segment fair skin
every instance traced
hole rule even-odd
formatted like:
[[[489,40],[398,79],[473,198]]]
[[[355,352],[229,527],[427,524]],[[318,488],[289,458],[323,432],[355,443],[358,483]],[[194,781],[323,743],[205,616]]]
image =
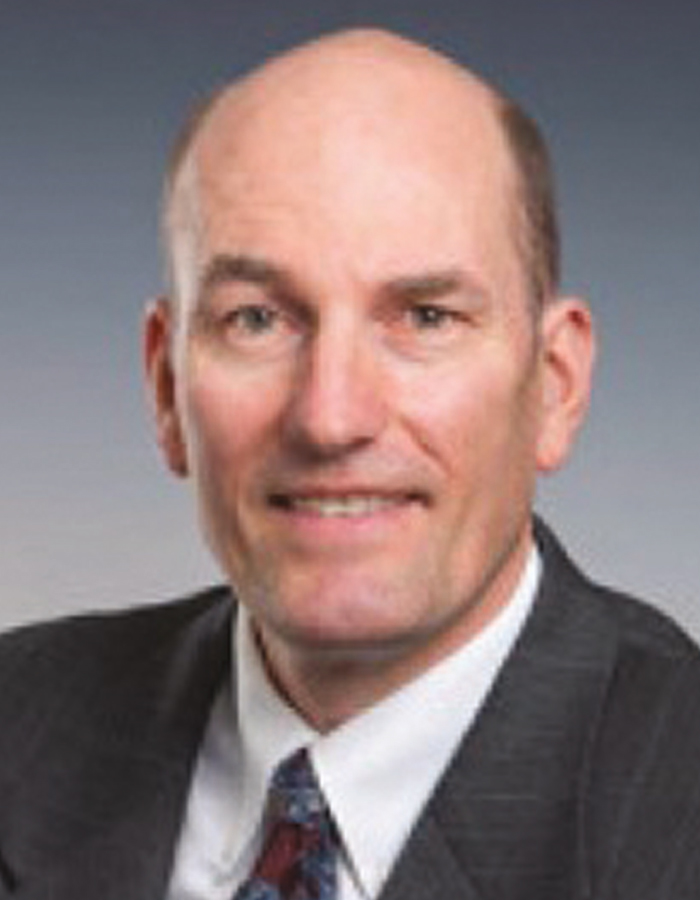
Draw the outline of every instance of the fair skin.
[[[514,170],[486,87],[443,59],[398,39],[369,33],[325,40],[272,63],[224,96],[201,127],[179,175],[170,223],[177,297],[153,305],[147,313],[145,347],[160,441],[171,470],[196,482],[206,536],[240,599],[250,610],[271,676],[289,701],[320,731],[337,726],[464,644],[494,617],[514,590],[531,544],[531,506],[536,474],[557,468],[565,458],[587,403],[592,353],[591,322],[586,306],[575,299],[553,299],[534,315],[522,258],[513,235]]]

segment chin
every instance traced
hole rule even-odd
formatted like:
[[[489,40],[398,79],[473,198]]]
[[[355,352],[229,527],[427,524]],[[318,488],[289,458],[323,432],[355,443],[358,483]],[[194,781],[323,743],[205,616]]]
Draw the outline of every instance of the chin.
[[[314,591],[298,596],[279,597],[264,610],[260,609],[260,621],[266,624],[268,631],[274,632],[278,640],[306,651],[332,652],[340,656],[347,654],[394,654],[419,643],[429,629],[424,628],[421,611],[412,608],[411,598],[388,588],[355,583],[330,592]]]

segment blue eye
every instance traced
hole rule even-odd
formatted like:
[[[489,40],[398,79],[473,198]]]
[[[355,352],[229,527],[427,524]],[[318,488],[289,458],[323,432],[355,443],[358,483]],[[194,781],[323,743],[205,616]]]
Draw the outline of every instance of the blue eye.
[[[431,304],[415,304],[409,308],[408,313],[412,323],[416,327],[420,329],[437,329],[454,320],[455,316],[451,310]]]
[[[227,316],[228,322],[238,329],[254,335],[269,332],[277,322],[279,315],[277,311],[267,306],[260,304],[247,304],[232,310]]]

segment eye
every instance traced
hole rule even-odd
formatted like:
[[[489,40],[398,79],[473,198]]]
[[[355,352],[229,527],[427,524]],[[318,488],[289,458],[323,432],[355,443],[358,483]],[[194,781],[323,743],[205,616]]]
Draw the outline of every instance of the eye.
[[[400,299],[396,307],[390,310],[387,319],[388,327],[386,333],[393,347],[402,355],[422,359],[442,357],[459,349],[474,331],[470,314],[465,303],[456,298],[437,299],[433,297],[427,298],[409,297]]]
[[[283,308],[275,302],[256,298],[229,299],[228,304],[204,320],[206,332],[228,354],[243,358],[264,360],[278,357],[291,349],[303,334],[303,325],[292,311]]]
[[[247,335],[262,335],[272,331],[280,318],[279,311],[263,304],[251,304],[240,306],[228,312],[225,317],[226,324]]]
[[[458,317],[456,313],[452,310],[435,304],[426,303],[412,304],[406,311],[407,317],[411,325],[420,330],[436,330],[442,328],[456,321]]]

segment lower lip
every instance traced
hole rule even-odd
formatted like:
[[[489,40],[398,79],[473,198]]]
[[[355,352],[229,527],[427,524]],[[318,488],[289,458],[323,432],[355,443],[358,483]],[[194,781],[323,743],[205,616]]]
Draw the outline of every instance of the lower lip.
[[[293,535],[318,547],[331,544],[344,546],[355,543],[363,543],[386,538],[389,530],[402,525],[417,510],[418,502],[414,500],[406,500],[401,502],[377,507],[358,514],[340,514],[332,515],[324,514],[311,508],[297,507],[272,507],[276,515]]]

